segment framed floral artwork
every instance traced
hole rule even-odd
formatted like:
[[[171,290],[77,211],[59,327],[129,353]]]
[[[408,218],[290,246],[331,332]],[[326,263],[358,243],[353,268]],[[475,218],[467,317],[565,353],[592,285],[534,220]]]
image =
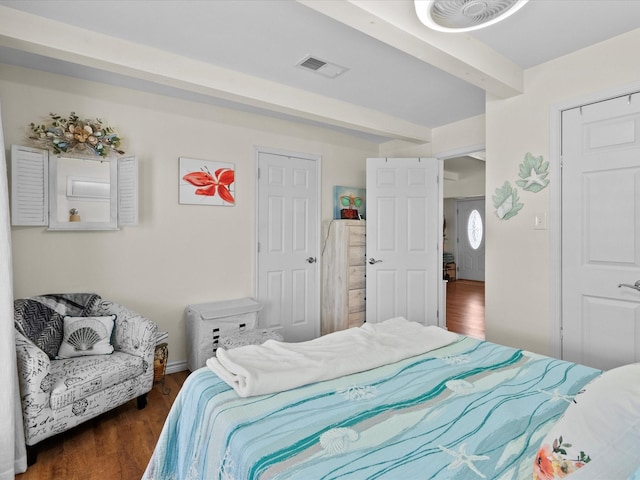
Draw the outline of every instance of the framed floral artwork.
[[[344,186],[334,186],[334,219],[366,219],[366,190],[363,188],[350,187]]]
[[[211,161],[180,157],[179,162],[179,204],[226,206],[233,206],[235,202],[235,165],[231,163]]]

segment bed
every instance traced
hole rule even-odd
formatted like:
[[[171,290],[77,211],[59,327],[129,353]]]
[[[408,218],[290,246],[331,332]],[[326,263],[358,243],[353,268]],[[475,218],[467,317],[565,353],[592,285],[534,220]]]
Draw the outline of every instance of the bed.
[[[603,373],[595,369],[393,318],[386,322],[335,333],[299,345],[270,341],[261,346],[248,346],[228,351],[189,376],[170,411],[143,480],[246,479],[533,479],[574,478],[640,479],[640,375],[640,363]],[[434,335],[439,339],[417,354],[412,344],[423,344]]]

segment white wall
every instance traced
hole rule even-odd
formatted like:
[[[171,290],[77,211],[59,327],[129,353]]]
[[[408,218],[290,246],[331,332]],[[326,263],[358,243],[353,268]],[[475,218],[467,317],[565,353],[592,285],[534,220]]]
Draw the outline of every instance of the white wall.
[[[439,157],[443,155],[451,156],[454,152],[461,153],[470,153],[479,147],[483,148],[485,141],[485,115],[480,115],[432,129],[431,133],[432,143],[420,144],[397,140],[391,141],[380,145],[379,156],[384,157]]]
[[[545,354],[551,354],[550,335],[550,230],[533,230],[535,212],[556,214],[549,211],[549,187],[538,193],[526,192],[516,186],[518,167],[527,152],[550,161],[550,112],[552,105],[597,92],[638,81],[640,77],[640,62],[634,61],[640,41],[640,29],[525,71],[525,94],[505,100],[488,97],[486,110],[487,162],[486,169],[487,181],[486,330],[488,340],[531,350]],[[505,221],[496,216],[491,197],[506,180],[518,189],[518,194],[524,206],[517,216]],[[550,182],[558,182],[558,178],[551,178]]]
[[[126,305],[156,321],[161,329],[169,332],[169,363],[186,360],[184,310],[187,304],[249,296],[254,295],[254,147],[260,146],[322,156],[322,218],[332,218],[332,193],[334,184],[365,187],[365,158],[378,155],[378,145],[329,130],[145,93],[1,64],[0,73],[0,98],[2,102],[6,145],[26,144],[30,123],[46,120],[49,112],[67,115],[72,111],[85,118],[100,118],[120,134],[126,153],[136,155],[140,163],[140,225],[113,232],[48,232],[44,227],[16,227],[12,228],[14,288],[16,298],[38,294],[69,291],[95,291],[104,297]],[[233,208],[178,205],[178,160],[180,156],[235,163],[237,204]]]
[[[433,152],[434,156],[438,156],[447,155],[449,158],[454,151],[460,154],[469,153],[476,149],[480,149],[484,146],[486,137],[485,128],[485,115],[480,115],[446,125],[436,128],[432,130],[432,136]],[[463,152],[458,151],[465,148]],[[467,150],[472,147],[472,150]]]
[[[454,198],[460,198],[476,196],[485,196],[486,180],[485,170],[481,168],[462,173],[458,179],[459,180],[444,180],[443,192],[443,196],[445,199]],[[447,170],[447,159],[444,162],[444,169]],[[468,161],[481,163],[480,162],[472,159]]]

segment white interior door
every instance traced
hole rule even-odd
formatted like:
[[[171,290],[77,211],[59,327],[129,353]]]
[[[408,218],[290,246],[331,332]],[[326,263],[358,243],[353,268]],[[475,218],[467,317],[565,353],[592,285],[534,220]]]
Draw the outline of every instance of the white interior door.
[[[258,192],[257,213],[258,217],[257,298],[264,306],[259,315],[259,326],[278,328],[286,341],[305,341],[319,336],[320,325],[319,304],[319,266],[317,262],[319,243],[318,185],[319,159],[299,157],[258,151]]]
[[[485,280],[485,237],[484,232],[485,210],[485,198],[456,200],[457,216],[456,226],[457,246],[456,264],[457,270],[457,279],[463,279],[481,281]]]
[[[442,271],[440,203],[438,184],[439,161],[431,158],[368,158],[367,163],[366,308],[366,320],[374,323],[398,316],[424,324],[438,325],[438,302]]]
[[[640,360],[640,290],[619,285],[634,285],[640,278],[640,94],[592,104],[563,112],[562,125],[562,355],[565,359],[605,369]]]

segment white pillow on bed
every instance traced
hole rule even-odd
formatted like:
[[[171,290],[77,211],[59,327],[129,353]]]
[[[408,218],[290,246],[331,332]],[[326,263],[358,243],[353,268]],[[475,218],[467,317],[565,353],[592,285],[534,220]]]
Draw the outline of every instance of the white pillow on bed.
[[[640,465],[640,363],[635,363],[607,371],[589,383],[552,428],[543,440],[534,462],[533,479],[548,480],[564,478],[572,472],[571,479],[589,478],[594,479],[627,479]]]

